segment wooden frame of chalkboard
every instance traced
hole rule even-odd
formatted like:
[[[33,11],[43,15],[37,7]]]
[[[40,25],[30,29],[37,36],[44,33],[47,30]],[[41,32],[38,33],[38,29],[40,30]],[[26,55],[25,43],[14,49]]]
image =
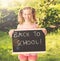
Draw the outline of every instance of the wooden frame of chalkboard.
[[[21,54],[28,53],[41,53],[46,51],[45,40],[45,36],[42,30],[21,30],[17,31],[14,31],[13,35],[12,36],[12,46],[13,52],[14,54],[18,54],[23,53]]]

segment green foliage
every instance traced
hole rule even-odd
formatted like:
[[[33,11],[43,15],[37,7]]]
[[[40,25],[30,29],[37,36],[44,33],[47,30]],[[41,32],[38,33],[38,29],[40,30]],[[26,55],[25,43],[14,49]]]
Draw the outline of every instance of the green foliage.
[[[51,25],[58,25],[56,24],[60,23],[60,16],[59,18],[60,11],[56,9],[52,8],[48,9],[46,13],[47,13],[45,18],[42,24],[43,24],[44,27],[47,27]]]
[[[37,18],[37,21],[39,25],[42,27],[47,27],[51,25],[56,25],[56,23],[58,24],[60,22],[60,4],[59,3],[60,3],[60,0],[39,0],[37,1],[37,0],[32,1],[32,0],[26,0],[26,1],[24,1],[23,3],[16,0],[13,0],[13,2],[9,5],[9,7],[7,7],[7,9],[0,8],[0,9],[2,9],[2,13],[1,10],[0,10],[0,22],[10,21],[9,20],[11,17],[10,18],[8,18],[9,15],[11,15],[14,19],[11,19],[13,21],[15,20],[16,21],[17,20],[17,14],[18,14],[18,12],[22,8],[26,6],[29,6],[32,7],[36,9],[36,18]],[[11,15],[12,13],[14,13],[14,15]],[[3,12],[5,10],[5,12]],[[11,11],[11,12],[8,11]],[[6,10],[8,10],[6,11]],[[11,12],[13,12],[11,13]],[[12,5],[11,5],[12,4]],[[14,17],[13,17],[14,16]]]
[[[51,25],[55,25],[59,23],[60,23],[60,7],[59,9],[60,5],[60,4],[56,4],[55,5],[55,1],[57,3],[56,0],[48,0],[44,1],[44,4],[39,3],[41,4],[37,3],[39,4],[39,9],[38,7],[37,12],[38,24],[42,27],[47,27]]]
[[[0,29],[4,30],[2,31],[7,31],[12,28],[16,28],[17,24],[17,13],[16,15],[15,11],[6,9],[0,9]]]

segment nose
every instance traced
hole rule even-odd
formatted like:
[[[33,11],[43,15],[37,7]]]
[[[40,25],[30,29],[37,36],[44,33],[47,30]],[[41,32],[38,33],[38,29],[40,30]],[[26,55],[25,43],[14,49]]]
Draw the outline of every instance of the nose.
[[[26,18],[29,18],[29,15],[25,15]]]

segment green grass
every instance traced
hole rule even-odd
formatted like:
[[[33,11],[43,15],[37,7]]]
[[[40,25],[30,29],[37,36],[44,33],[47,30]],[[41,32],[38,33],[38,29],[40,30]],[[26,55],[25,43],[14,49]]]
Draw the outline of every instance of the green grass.
[[[38,54],[39,58],[38,60],[41,61],[60,61],[60,31],[59,29],[57,33],[53,33],[47,34],[46,39],[46,53],[43,54],[43,53]]]
[[[0,61],[19,61],[17,57],[17,55],[13,55],[12,52],[12,41],[8,34],[8,33],[0,31]]]
[[[60,61],[60,31],[59,29],[57,33],[51,33],[46,35],[46,52],[44,53],[39,53],[38,56],[38,61]],[[18,59],[18,55],[13,55],[12,52],[12,41],[7,32],[4,32],[0,31],[0,61],[20,61]]]

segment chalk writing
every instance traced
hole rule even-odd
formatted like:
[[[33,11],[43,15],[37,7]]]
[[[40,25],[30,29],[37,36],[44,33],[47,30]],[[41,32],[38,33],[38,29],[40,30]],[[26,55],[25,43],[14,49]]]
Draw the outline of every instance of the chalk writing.
[[[26,30],[24,31],[14,31],[13,35],[12,36],[13,50],[13,52],[25,52],[38,51],[45,51],[45,36],[43,32],[41,31],[43,30]]]

